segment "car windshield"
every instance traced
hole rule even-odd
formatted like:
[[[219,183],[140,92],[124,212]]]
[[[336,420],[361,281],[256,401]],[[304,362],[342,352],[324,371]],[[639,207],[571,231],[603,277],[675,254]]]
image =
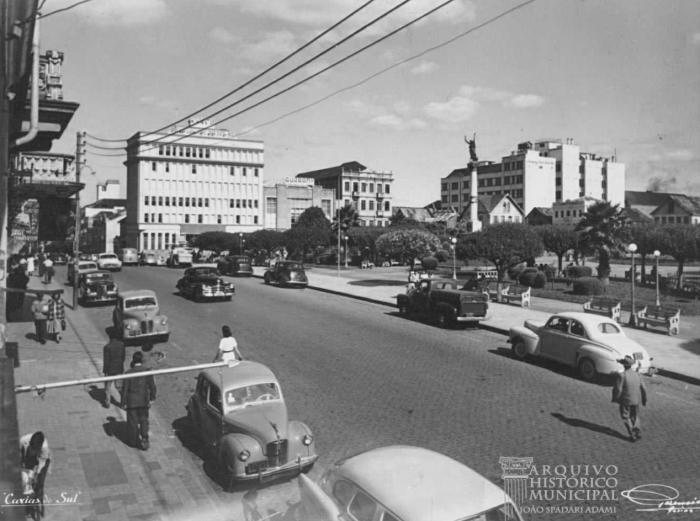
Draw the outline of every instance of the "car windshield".
[[[101,256],[100,254],[100,259],[106,259],[108,260],[117,259],[117,256],[114,254],[102,254]]]
[[[80,270],[84,270],[97,269],[97,265],[94,263],[80,263],[78,269]]]
[[[514,507],[509,504],[504,504],[470,517],[464,518],[464,521],[503,521],[520,519],[520,517],[516,516]]]
[[[302,267],[301,263],[286,263],[281,266],[289,270],[302,269]]]
[[[249,406],[253,404],[260,404],[270,400],[278,400],[281,398],[279,389],[276,383],[270,382],[245,386],[227,391],[225,395],[225,403],[227,408],[235,408]]]
[[[600,322],[597,327],[598,331],[604,334],[621,334],[621,329],[617,325],[611,322]]]
[[[106,273],[96,273],[92,274],[88,274],[85,279],[89,282],[95,282],[112,281],[112,278],[110,274]]]
[[[196,276],[219,276],[219,272],[214,268],[199,268],[190,273]]]
[[[143,307],[156,306],[156,301],[155,297],[149,296],[145,296],[141,297],[137,297],[129,299],[124,302],[124,308],[127,309],[139,307]]]

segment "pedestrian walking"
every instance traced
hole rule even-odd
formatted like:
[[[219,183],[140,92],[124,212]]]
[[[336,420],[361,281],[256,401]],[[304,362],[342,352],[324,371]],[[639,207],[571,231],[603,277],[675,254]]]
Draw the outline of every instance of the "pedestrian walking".
[[[7,279],[7,288],[15,290],[8,292],[6,303],[6,310],[9,315],[15,316],[21,314],[25,298],[25,293],[29,280],[23,268],[18,265],[18,266],[13,269]]]
[[[109,333],[109,342],[103,347],[103,376],[114,376],[124,374],[125,350],[124,343],[116,337],[114,330],[110,328]],[[103,407],[109,408],[111,400],[112,388],[117,387],[114,380],[104,382],[104,396]],[[117,403],[121,403],[121,396],[120,399]],[[122,396],[123,394],[123,385],[122,387]]]
[[[49,310],[49,303],[45,293],[39,293],[33,302],[31,308],[35,325],[36,340],[42,344],[46,344],[46,326]]]
[[[48,302],[47,331],[47,335],[53,335],[56,343],[60,343],[62,336],[62,331],[64,331],[66,327],[65,320],[65,305],[61,296],[61,292],[57,291],[52,294],[52,298]]]
[[[33,494],[35,491],[35,486],[40,479],[43,484],[42,474],[45,477],[50,460],[50,453],[48,444],[44,432],[38,431],[21,436],[19,441],[21,472],[23,490],[25,494]]]
[[[27,259],[26,270],[27,275],[31,277],[32,276],[34,275],[35,267],[36,260],[34,255],[30,255]]]
[[[149,375],[142,377],[125,379],[122,388],[122,406],[127,412],[127,427],[130,443],[134,446],[147,451],[149,447],[149,408],[156,395],[156,388],[153,376]],[[125,374],[130,374],[147,371],[143,364],[143,352],[137,351],[132,355],[131,367]]]
[[[54,275],[53,261],[48,254],[43,262],[44,270],[44,283],[50,284]]]
[[[222,339],[220,340],[216,355],[215,356],[213,362],[222,361],[229,361],[242,360],[242,356],[239,350],[236,339],[232,335],[230,327],[227,324],[222,327]]]
[[[641,438],[641,432],[639,416],[639,405],[646,406],[647,400],[647,392],[639,372],[632,368],[634,363],[633,359],[629,356],[625,356],[625,358],[618,361],[624,366],[624,372],[618,375],[613,390],[613,394],[612,401],[619,404],[619,412],[628,433],[630,441],[634,442]]]

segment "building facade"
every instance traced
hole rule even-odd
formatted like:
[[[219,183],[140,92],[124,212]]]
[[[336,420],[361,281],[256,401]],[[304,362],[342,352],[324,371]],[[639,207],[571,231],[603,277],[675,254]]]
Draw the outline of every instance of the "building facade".
[[[312,179],[318,185],[335,191],[337,199],[342,206],[352,205],[356,208],[361,226],[388,226],[392,215],[392,195],[393,173],[374,171],[355,161],[351,161],[337,166],[319,170],[300,173],[295,177],[299,178]]]
[[[329,220],[333,219],[336,209],[336,203],[335,190],[316,185],[313,179],[297,178],[288,178],[283,181],[263,187],[264,229],[285,230],[291,228],[303,212],[310,207],[320,207],[324,214]]]
[[[524,213],[515,200],[509,195],[495,194],[491,195],[478,196],[478,203],[477,212],[478,218],[481,223],[481,229],[484,229],[490,225],[501,223],[522,223],[524,220]]]
[[[478,185],[477,189],[479,196],[509,194],[527,215],[535,207],[551,207],[553,203],[581,197],[590,197],[623,205],[625,196],[625,165],[612,159],[602,158],[589,153],[582,153],[579,146],[568,140],[564,143],[553,140],[545,140],[536,143],[528,142],[520,143],[515,151],[501,158],[501,162],[482,161],[477,163]],[[446,177],[441,179],[441,203],[458,207],[460,211],[469,207],[470,173],[469,168],[455,169]]]
[[[96,200],[107,199],[120,199],[121,195],[121,191],[120,182],[117,180],[108,180],[103,184],[98,184],[96,188]]]
[[[127,141],[127,218],[123,221],[122,232],[124,246],[147,250],[162,250],[207,231],[223,231],[233,233],[252,232],[262,228],[262,209],[260,205],[263,191],[264,145],[262,141],[244,140],[231,137],[227,130],[211,128],[209,121],[189,120],[187,126],[173,129],[169,132],[157,133],[138,132]]]
[[[700,224],[700,197],[675,194],[670,194],[664,202],[650,213],[656,224],[689,224],[696,225]]]
[[[552,224],[573,227],[577,225],[591,205],[601,202],[593,197],[581,197],[575,199],[559,202],[555,202],[552,206]]]

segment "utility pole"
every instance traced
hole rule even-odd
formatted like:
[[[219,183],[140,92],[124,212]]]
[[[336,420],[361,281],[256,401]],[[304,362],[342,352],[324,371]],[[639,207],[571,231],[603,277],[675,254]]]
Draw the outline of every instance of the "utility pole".
[[[78,262],[80,247],[81,213],[80,210],[80,187],[75,196],[75,217],[74,230],[73,261],[73,296],[72,303],[73,309],[77,309],[78,291]],[[85,161],[86,131],[78,131],[76,134],[76,160],[75,164],[76,178],[76,184],[80,184],[82,166]]]

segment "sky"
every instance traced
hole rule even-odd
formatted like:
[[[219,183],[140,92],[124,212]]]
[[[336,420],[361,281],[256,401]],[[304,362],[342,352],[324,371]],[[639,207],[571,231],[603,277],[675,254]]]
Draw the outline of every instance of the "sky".
[[[691,0],[455,0],[430,16],[292,90],[218,125],[245,139],[265,141],[265,181],[280,180],[300,173],[356,160],[372,170],[394,172],[393,205],[422,206],[440,198],[440,178],[467,164],[468,152],[464,137],[476,134],[479,159],[498,161],[525,141],[572,138],[585,151],[626,163],[626,189],[700,194],[700,2]],[[102,139],[122,140],[136,133],[170,125],[239,86],[343,18],[366,0],[91,0],[64,12],[51,12],[74,4],[77,0],[47,0],[42,7],[41,47],[64,52],[63,99],[81,103],[62,139],[54,142],[53,152],[74,153],[78,130]],[[411,0],[377,23],[256,96],[212,118],[214,123],[328,66],[442,3],[438,0]],[[306,61],[396,5],[400,0],[377,0],[295,57],[197,118],[203,118]],[[118,179],[125,195],[125,155],[91,146],[116,147],[122,143],[89,139],[83,201],[94,201],[97,183]]]

